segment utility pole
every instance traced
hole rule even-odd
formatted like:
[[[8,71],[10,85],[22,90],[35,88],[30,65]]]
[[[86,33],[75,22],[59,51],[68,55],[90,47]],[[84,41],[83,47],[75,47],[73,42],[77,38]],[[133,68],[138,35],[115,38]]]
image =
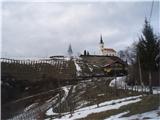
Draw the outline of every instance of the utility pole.
[[[151,71],[149,71],[149,86],[150,94],[153,94],[152,86],[152,82]]]
[[[116,96],[118,96],[117,85],[117,80],[116,67],[117,67],[115,62],[115,68],[114,66],[115,70],[114,68],[115,76],[115,86]]]
[[[142,76],[141,65],[140,60],[138,55],[138,62],[139,74],[141,84],[142,90],[143,93],[143,87],[144,85],[142,80]]]
[[[58,109],[59,113],[59,116],[57,117],[61,118],[61,104],[62,94],[62,90],[61,86],[60,81],[62,78],[60,77],[62,74],[62,67],[61,69],[62,66],[60,62],[59,65],[59,71],[60,75],[58,80],[58,88],[60,89],[59,98],[59,111]]]

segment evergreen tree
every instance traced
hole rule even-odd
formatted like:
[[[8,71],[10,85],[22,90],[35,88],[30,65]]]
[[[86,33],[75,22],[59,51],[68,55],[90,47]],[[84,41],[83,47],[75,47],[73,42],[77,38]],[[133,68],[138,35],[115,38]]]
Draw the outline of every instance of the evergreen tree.
[[[148,72],[149,83],[150,87],[150,93],[152,93],[152,77],[151,72],[152,72],[156,70],[156,64],[155,59],[159,52],[159,45],[158,40],[156,36],[155,34],[154,36],[153,30],[149,23],[148,22],[146,18],[145,21],[144,27],[142,32],[142,36],[139,39],[139,43],[137,45],[137,63],[140,62],[141,64],[142,71],[143,70]]]
[[[84,56],[88,55],[87,54],[86,50],[84,50]]]
[[[73,53],[72,48],[70,43],[68,50],[68,55],[71,56],[72,56]]]

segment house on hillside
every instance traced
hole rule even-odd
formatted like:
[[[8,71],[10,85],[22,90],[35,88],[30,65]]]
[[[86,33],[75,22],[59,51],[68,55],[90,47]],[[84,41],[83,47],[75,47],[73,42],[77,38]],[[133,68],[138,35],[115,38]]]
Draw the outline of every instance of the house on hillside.
[[[111,59],[113,60],[109,62],[106,62],[105,66],[104,64],[102,68],[103,68],[104,72],[107,76],[120,76],[127,75],[127,70],[128,72],[127,67],[127,63],[119,59],[115,60]]]
[[[101,74],[102,75],[103,73],[103,76],[120,76],[127,75],[128,71],[128,67],[127,62],[124,61],[119,58],[120,57],[114,56],[108,56],[98,55],[94,55],[84,56],[82,55],[81,57],[84,62],[93,66],[94,66],[93,69],[92,74],[97,75],[97,74]]]

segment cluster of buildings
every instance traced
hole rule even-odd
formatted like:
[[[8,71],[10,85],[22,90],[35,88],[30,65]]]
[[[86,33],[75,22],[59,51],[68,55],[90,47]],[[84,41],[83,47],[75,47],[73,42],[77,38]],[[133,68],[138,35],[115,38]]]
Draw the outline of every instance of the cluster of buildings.
[[[100,37],[99,47],[100,51],[99,54],[95,55],[81,55],[81,57],[87,61],[89,63],[93,65],[95,65],[99,66],[100,69],[104,71],[105,75],[110,76],[115,76],[116,73],[116,76],[122,76],[127,74],[127,62],[124,61],[118,57],[117,53],[113,48],[109,48],[104,46],[104,42],[102,38],[102,34]]]

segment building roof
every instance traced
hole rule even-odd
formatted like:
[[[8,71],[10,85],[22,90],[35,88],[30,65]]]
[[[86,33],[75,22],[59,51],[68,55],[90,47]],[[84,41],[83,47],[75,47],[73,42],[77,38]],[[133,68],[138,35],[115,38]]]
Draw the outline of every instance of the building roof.
[[[122,61],[116,60],[117,61],[112,60],[114,61],[109,62],[102,67],[107,67],[111,66],[116,63],[120,63],[121,64],[126,65],[126,63]]]
[[[117,52],[113,49],[111,48],[103,48],[102,50],[113,52]]]

